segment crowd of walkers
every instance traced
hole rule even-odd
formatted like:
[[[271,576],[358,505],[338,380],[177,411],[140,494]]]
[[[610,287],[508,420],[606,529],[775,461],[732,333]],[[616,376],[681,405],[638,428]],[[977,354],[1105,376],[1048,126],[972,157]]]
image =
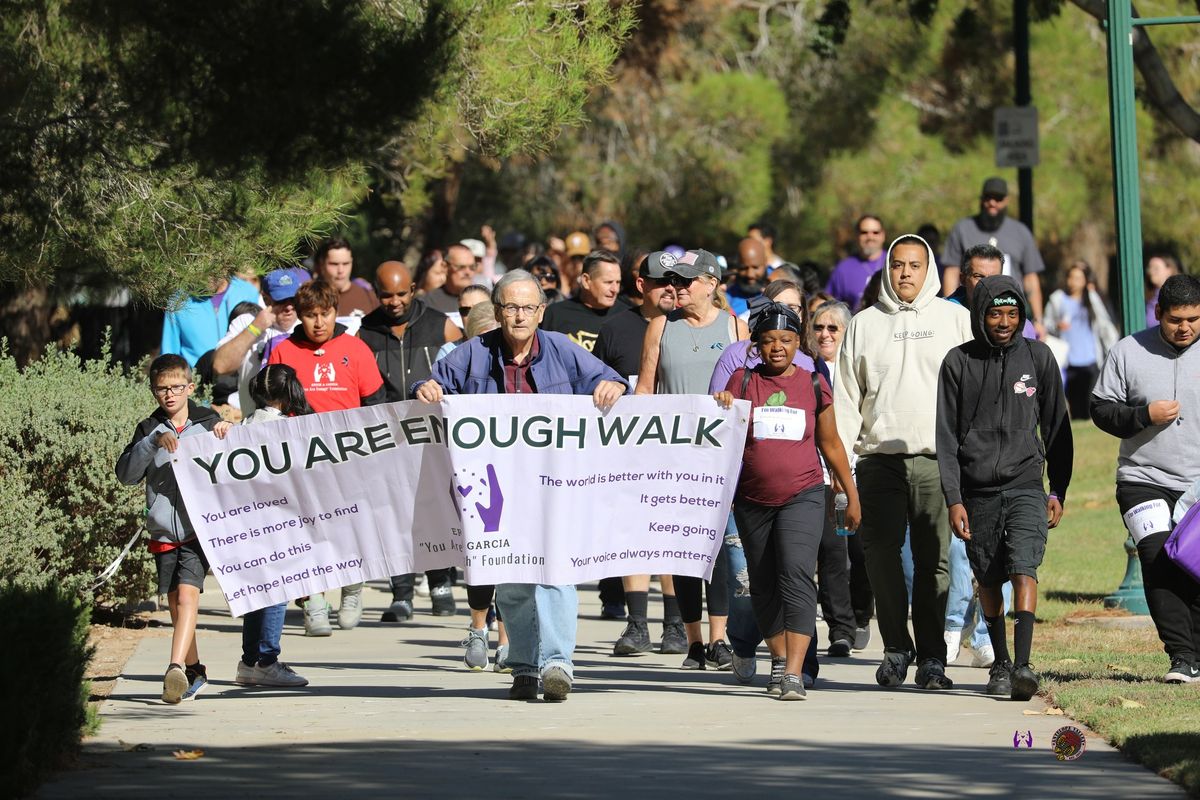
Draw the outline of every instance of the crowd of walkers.
[[[956,223],[939,255],[934,228],[889,239],[882,219],[869,213],[857,220],[858,249],[824,276],[818,264],[786,262],[775,250],[775,230],[765,221],[751,226],[732,259],[669,241],[653,253],[629,247],[616,221],[539,243],[491,231],[429,252],[413,270],[398,260],[378,264],[371,282],[354,277],[354,250],[343,238],[325,241],[309,263],[281,267],[254,283],[234,276],[166,315],[161,354],[148,373],[158,409],[139,425],[116,468],[122,482],[146,481],[149,539],[175,628],[162,699],[171,704],[196,695],[208,680],[195,645],[196,614],[208,564],[177,493],[169,463],[179,438],[300,415],[412,399],[433,403],[456,393],[569,393],[589,395],[605,411],[626,394],[709,394],[723,407],[745,398],[753,409],[735,497],[711,580],[662,574],[662,637],[654,644],[647,615],[653,575],[612,576],[598,585],[603,617],[626,621],[612,654],[624,658],[651,651],[682,655],[682,670],[727,669],[742,685],[756,682],[758,646],[765,641],[771,661],[766,691],[782,700],[801,700],[816,683],[820,662],[867,648],[874,617],[885,650],[875,678],[882,687],[901,686],[915,664],[915,685],[930,691],[953,686],[945,670],[969,646],[972,665],[989,669],[987,694],[1028,700],[1040,687],[1031,659],[1041,560],[1049,532],[1064,514],[1074,458],[1070,418],[1087,419],[1122,440],[1116,497],[1142,561],[1147,599],[1170,662],[1167,682],[1200,682],[1200,587],[1164,548],[1172,526],[1195,498],[1200,469],[1200,369],[1200,282],[1158,257],[1147,266],[1153,327],[1121,340],[1088,264],[1074,261],[1043,303],[1043,262],[1027,228],[1006,216],[1007,185],[995,177],[983,184],[979,213]],[[513,673],[512,699],[562,701],[571,693],[578,598],[573,585],[466,586],[470,620],[463,646],[465,667]],[[298,687],[308,683],[279,659],[285,604],[246,614],[237,684]],[[391,577],[392,600],[379,619],[399,625],[413,617],[415,595],[427,596],[434,616],[457,615],[451,568]],[[364,614],[363,585],[343,586],[336,611],[325,596],[300,598],[306,635],[354,629]],[[197,378],[212,386],[214,411],[192,401]],[[817,619],[826,621],[829,639],[818,649]],[[1005,626],[1012,614],[1012,651]]]

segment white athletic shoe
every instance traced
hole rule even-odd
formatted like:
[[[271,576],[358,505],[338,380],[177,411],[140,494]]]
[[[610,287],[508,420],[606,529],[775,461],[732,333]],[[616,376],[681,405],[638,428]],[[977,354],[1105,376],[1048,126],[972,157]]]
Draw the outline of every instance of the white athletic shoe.
[[[944,630],[944,639],[946,646],[946,665],[953,664],[959,657],[961,649],[961,630]]]
[[[361,619],[363,607],[362,594],[363,586],[361,583],[351,587],[343,587],[342,592],[342,598],[338,613],[338,623],[340,628],[344,630],[350,630],[356,627]]]
[[[986,644],[975,649],[972,666],[980,668],[989,668],[995,663],[995,656],[992,644]]]

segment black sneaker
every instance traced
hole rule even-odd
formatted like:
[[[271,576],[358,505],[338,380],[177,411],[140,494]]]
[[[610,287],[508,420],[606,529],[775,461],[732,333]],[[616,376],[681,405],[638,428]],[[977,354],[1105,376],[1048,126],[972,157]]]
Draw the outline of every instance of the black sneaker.
[[[659,650],[663,654],[684,654],[688,652],[688,646],[685,628],[682,622],[677,621],[663,622],[663,633]]]
[[[994,661],[989,673],[989,679],[985,691],[986,695],[1008,697],[1012,696],[1012,679],[1013,665],[1010,660]]]
[[[786,674],[781,681],[780,688],[779,700],[784,701],[797,701],[806,699],[806,691],[799,676],[790,674]]]
[[[614,645],[613,655],[633,655],[648,652],[652,649],[647,623],[643,620],[635,620],[631,619],[620,637]]]
[[[509,691],[509,699],[523,701],[536,700],[538,693],[538,686],[539,682],[537,676],[523,675],[515,677]]]
[[[383,612],[381,618],[381,622],[394,623],[409,620],[413,617],[413,606],[411,601],[407,600],[393,600],[388,609]]]
[[[928,658],[923,661],[917,670],[914,681],[918,687],[930,690],[941,690],[953,688],[953,681],[946,676],[942,662],[935,658]]]
[[[771,672],[766,689],[766,694],[774,696],[780,696],[782,689],[782,683],[785,676],[786,666],[786,658],[780,658],[772,657],[771,662]]]
[[[1196,682],[1200,682],[1200,670],[1195,663],[1191,663],[1187,658],[1177,657],[1172,659],[1170,668],[1164,677],[1165,682],[1173,684],[1178,684]]]
[[[861,651],[866,649],[870,642],[871,636],[870,625],[856,628],[852,648],[855,651]]]
[[[695,642],[690,645],[687,652],[687,656],[681,665],[681,669],[688,670],[704,670],[706,665],[706,653],[704,644],[701,642]]]
[[[908,668],[913,658],[913,654],[904,652],[887,651],[881,664],[878,668],[875,676],[878,684],[884,687],[897,687],[902,685],[907,675]]]
[[[834,658],[845,658],[851,656],[852,643],[849,639],[841,638],[832,642],[829,646],[827,652],[828,656]]]
[[[1037,694],[1039,687],[1039,676],[1032,669],[1028,663],[1016,667],[1012,674],[1011,685],[1011,699],[1021,701],[1027,701]]]
[[[456,603],[450,585],[431,587],[430,593],[432,612],[433,616],[454,616],[456,613]]]
[[[711,643],[705,650],[705,660],[708,667],[719,670],[730,670],[732,666],[733,653],[731,647],[722,638]]]

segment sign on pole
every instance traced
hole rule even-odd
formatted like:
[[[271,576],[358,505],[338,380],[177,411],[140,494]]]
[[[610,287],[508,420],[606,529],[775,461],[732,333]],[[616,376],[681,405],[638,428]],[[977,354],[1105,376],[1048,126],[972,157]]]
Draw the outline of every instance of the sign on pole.
[[[1039,161],[1038,115],[1036,107],[1029,106],[995,108],[994,116],[995,163],[998,168],[1027,168],[1037,166]]]

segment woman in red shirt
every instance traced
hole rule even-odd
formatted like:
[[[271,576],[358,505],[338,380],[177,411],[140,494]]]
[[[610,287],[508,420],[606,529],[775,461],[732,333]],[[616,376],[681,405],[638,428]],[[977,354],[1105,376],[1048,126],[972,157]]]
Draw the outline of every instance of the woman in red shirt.
[[[763,361],[758,367],[734,371],[725,390],[713,395],[722,406],[729,407],[734,399],[748,399],[752,405],[751,422],[735,499],[734,513],[746,554],[754,613],[772,655],[772,671],[767,691],[783,700],[805,700],[801,669],[815,623],[817,593],[813,577],[826,514],[823,476],[817,447],[848,496],[846,527],[856,529],[861,516],[859,500],[843,445],[838,437],[830,388],[824,378],[791,363],[803,338],[801,318],[786,305],[772,303],[757,314],[752,323],[752,337]]]

